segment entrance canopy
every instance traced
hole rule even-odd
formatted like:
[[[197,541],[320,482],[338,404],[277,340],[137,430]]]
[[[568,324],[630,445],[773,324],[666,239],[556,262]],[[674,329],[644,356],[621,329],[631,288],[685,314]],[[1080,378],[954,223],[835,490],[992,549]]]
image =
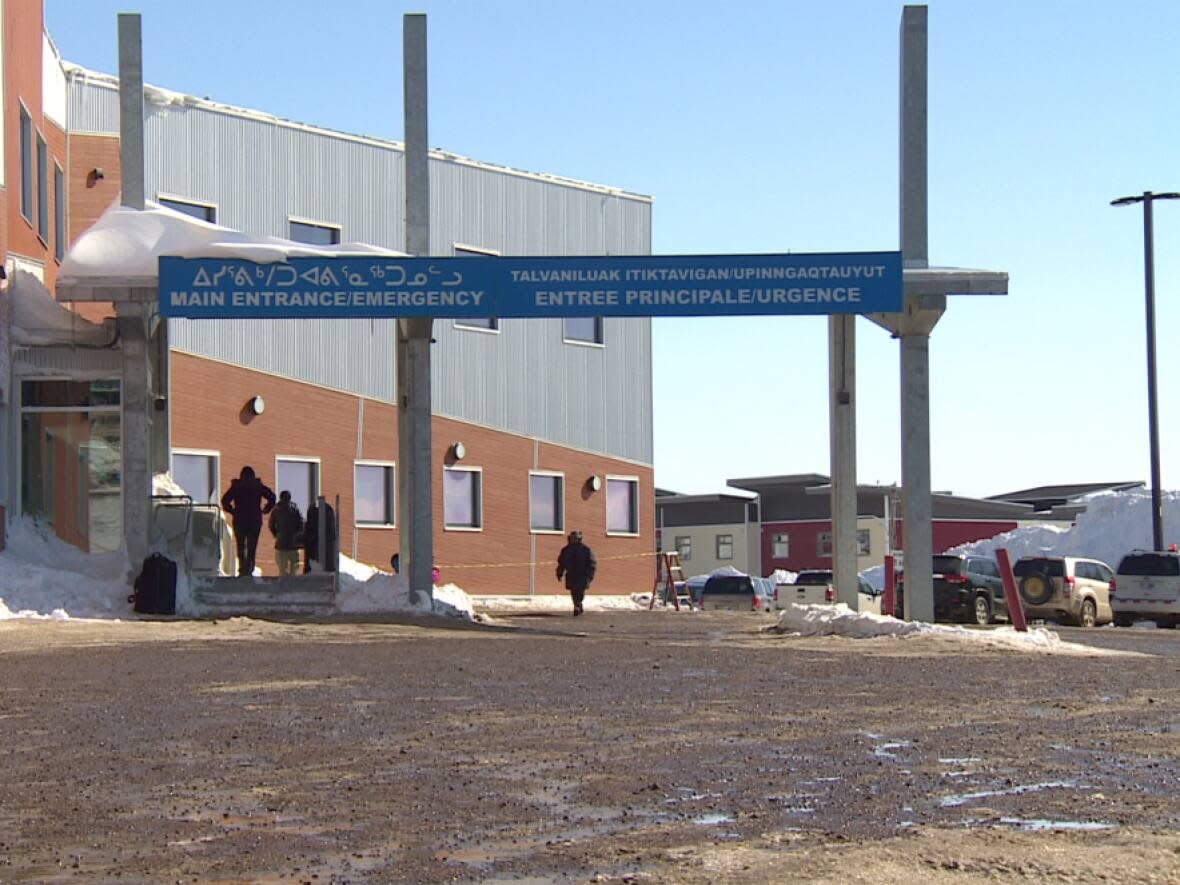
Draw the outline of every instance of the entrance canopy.
[[[356,257],[403,257],[406,253],[361,243],[348,243],[329,246],[314,246],[276,237],[256,236],[194,218],[151,202],[142,210],[116,205],[109,207],[97,221],[78,238],[63,259],[57,283],[57,298],[63,301],[156,302],[159,279],[159,258],[164,255],[197,258],[240,259],[260,263],[285,262],[294,259]]]

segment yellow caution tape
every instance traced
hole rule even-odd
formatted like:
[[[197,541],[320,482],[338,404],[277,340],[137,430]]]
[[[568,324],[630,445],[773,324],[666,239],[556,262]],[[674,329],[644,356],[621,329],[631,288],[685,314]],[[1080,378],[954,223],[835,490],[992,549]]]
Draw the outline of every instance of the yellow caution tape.
[[[498,563],[464,564],[441,564],[437,566],[441,572],[449,570],[500,568],[510,568],[529,567],[538,565],[547,566],[557,566],[555,561],[545,560],[547,561],[529,561]],[[600,557],[595,557],[598,562],[627,559],[640,558],[659,555],[655,552],[643,552],[645,553],[624,554]]]

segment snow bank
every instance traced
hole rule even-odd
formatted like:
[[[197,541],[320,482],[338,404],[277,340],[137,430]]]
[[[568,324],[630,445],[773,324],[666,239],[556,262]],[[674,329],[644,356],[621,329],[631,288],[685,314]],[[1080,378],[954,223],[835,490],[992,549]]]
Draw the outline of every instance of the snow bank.
[[[990,630],[973,630],[958,626],[903,621],[890,617],[864,612],[854,612],[846,605],[800,605],[790,604],[780,615],[776,625],[767,629],[772,632],[808,636],[835,635],[858,639],[889,637],[908,639],[916,637],[930,637],[960,642],[968,646],[1063,654],[1116,655],[1125,653],[1061,641],[1059,635],[1044,628],[1033,628],[1023,634],[1010,627],[1002,627]]]
[[[1144,488],[1117,492],[1100,492],[1085,497],[1086,510],[1079,515],[1074,525],[1067,529],[1045,525],[1023,527],[992,538],[961,545],[952,551],[991,555],[999,547],[1006,547],[1013,562],[1024,555],[1072,555],[1100,559],[1116,569],[1123,555],[1135,549],[1149,549],[1153,546],[1150,491]],[[1180,491],[1163,491],[1162,496],[1165,531],[1165,544],[1180,543]]]
[[[1013,563],[1024,555],[1071,555],[1098,559],[1117,569],[1122,556],[1135,549],[1151,549],[1152,541],[1150,492],[1144,488],[1117,492],[1098,492],[1080,499],[1087,505],[1071,527],[1042,523],[1025,526],[993,537],[957,546],[948,551],[994,556],[996,549],[1006,548]],[[1180,492],[1165,490],[1162,494],[1166,543],[1180,543]],[[883,567],[876,566],[861,573],[876,589],[882,589],[884,580]]]
[[[474,620],[475,615],[471,597],[459,587],[452,583],[433,588],[433,609],[424,595],[409,590],[407,577],[403,574],[394,575],[358,562],[342,554],[339,563],[337,606],[342,613],[393,613],[430,614]]]
[[[480,610],[498,613],[545,612],[572,613],[572,602],[567,593],[526,596],[522,595],[510,596],[481,596],[474,598],[474,602]],[[583,607],[585,611],[634,611],[648,608],[650,594],[641,594],[600,596],[588,595],[584,598]]]
[[[127,600],[129,565],[124,551],[107,554],[87,554],[57,538],[52,532],[25,518],[9,522],[7,533],[7,548],[0,556],[0,620],[15,618],[119,618],[133,615]]]

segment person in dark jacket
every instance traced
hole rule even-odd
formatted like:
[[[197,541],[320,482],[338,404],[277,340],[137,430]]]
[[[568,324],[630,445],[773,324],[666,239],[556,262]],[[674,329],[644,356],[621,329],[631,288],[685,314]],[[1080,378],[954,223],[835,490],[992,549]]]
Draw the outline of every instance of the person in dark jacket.
[[[304,521],[297,506],[291,499],[290,492],[285,490],[280,493],[278,503],[270,513],[268,526],[275,539],[275,557],[280,576],[296,575],[299,564],[299,554],[303,540]]]
[[[568,542],[559,553],[555,577],[560,581],[564,575],[566,588],[570,593],[574,608],[574,616],[580,615],[583,611],[583,603],[584,597],[596,573],[596,560],[590,548],[583,543],[581,531],[572,531],[568,537]]]
[[[319,517],[320,513],[318,502],[312,502],[306,516],[304,535],[304,565],[303,570],[305,574],[311,571],[311,562],[319,562]],[[336,572],[337,554],[336,519],[334,508],[324,501],[325,527],[325,562],[321,564],[323,572]]]
[[[272,490],[259,480],[250,466],[243,466],[239,478],[231,481],[230,487],[221,499],[221,507],[231,515],[236,540],[239,575],[253,575],[257,545],[262,525],[262,516],[269,513],[275,505],[275,496]]]

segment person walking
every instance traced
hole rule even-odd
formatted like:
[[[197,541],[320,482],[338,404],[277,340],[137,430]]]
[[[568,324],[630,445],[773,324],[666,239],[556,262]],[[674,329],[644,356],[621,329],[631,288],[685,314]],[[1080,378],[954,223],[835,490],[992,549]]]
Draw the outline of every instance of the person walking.
[[[565,587],[570,593],[574,608],[573,615],[577,616],[583,613],[583,602],[585,594],[593,580],[596,572],[596,560],[590,548],[583,543],[583,537],[581,531],[572,531],[568,537],[568,542],[560,551],[557,562],[556,575],[558,580],[565,579]]]
[[[286,490],[280,492],[278,503],[270,513],[268,524],[269,529],[275,538],[275,557],[280,576],[291,576],[297,574],[304,522],[297,505],[292,501],[290,492]]]
[[[239,478],[232,480],[229,488],[221,499],[221,507],[231,515],[236,540],[239,575],[253,575],[257,545],[262,525],[262,516],[269,513],[275,505],[275,496],[272,490],[257,478],[252,467],[244,466],[241,470]]]

